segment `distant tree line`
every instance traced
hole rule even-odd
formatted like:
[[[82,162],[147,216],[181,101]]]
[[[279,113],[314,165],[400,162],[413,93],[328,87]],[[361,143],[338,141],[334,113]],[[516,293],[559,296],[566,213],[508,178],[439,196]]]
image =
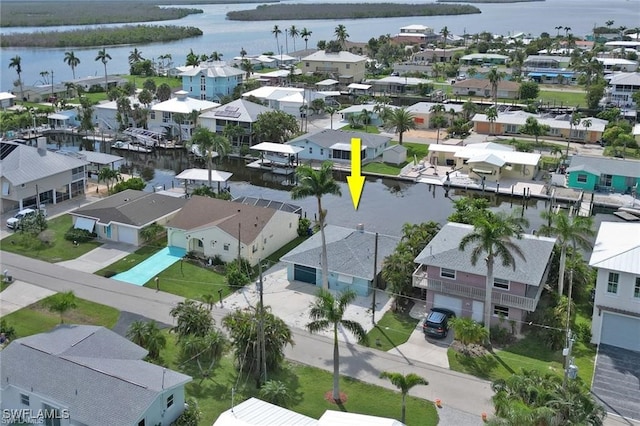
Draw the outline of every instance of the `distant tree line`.
[[[0,41],[0,47],[44,47],[48,48],[97,46],[112,45],[135,44],[172,41],[203,35],[201,30],[195,27],[173,26],[130,25],[116,28],[103,27],[94,29],[81,29],[66,31],[56,31],[25,33],[16,33],[4,35]]]
[[[528,2],[543,1],[547,1],[545,0],[435,0],[439,3],[509,3]]]
[[[429,4],[425,5],[386,3],[372,3],[368,4],[356,3],[346,3],[342,4],[286,4],[260,5],[255,10],[233,11],[227,13],[227,18],[231,20],[252,21],[277,20],[322,19],[353,19],[419,16],[459,15],[481,13],[479,9],[471,5],[443,4]]]
[[[130,2],[118,1],[108,2],[108,6],[104,2],[82,1],[35,1],[33,2],[3,2],[0,23],[0,27],[20,27],[74,25],[90,25],[112,23],[132,23],[179,19],[191,14],[203,13],[202,9],[184,8],[161,8],[154,4],[143,2]]]

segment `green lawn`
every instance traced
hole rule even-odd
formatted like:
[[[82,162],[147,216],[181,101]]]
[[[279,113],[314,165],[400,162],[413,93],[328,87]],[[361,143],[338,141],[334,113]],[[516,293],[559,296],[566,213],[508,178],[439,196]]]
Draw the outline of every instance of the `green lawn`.
[[[384,351],[387,351],[406,342],[420,321],[413,318],[406,314],[387,311],[377,323],[375,327],[367,334],[369,339],[369,346],[377,348]]]
[[[84,243],[79,243],[78,246],[74,246],[73,242],[64,239],[64,234],[71,228],[72,224],[71,216],[67,214],[48,221],[48,228],[46,232],[51,231],[53,236],[51,242],[47,244],[42,242],[37,238],[29,236],[20,232],[15,232],[8,236],[2,240],[2,249],[6,251],[49,262],[56,262],[74,259],[88,252],[101,245],[101,243],[93,241]]]
[[[539,95],[537,100],[546,105],[547,104],[559,106],[568,106],[572,107],[576,106],[580,106],[584,107],[586,104],[586,93],[567,92],[547,90],[540,90]]]
[[[289,409],[317,419],[328,409],[394,418],[400,418],[401,398],[399,393],[364,383],[353,379],[341,377],[341,391],[347,395],[348,401],[339,407],[324,400],[324,394],[332,389],[332,377],[331,373],[315,368],[288,362],[281,371],[269,375],[269,379],[282,381],[286,384],[293,398]],[[168,345],[161,353],[162,364],[170,368],[192,375],[194,380],[186,386],[186,395],[197,399],[202,416],[200,424],[212,424],[221,413],[232,407],[232,388],[235,405],[252,396],[258,396],[254,380],[243,377],[239,377],[231,355],[226,355],[214,370],[211,377],[201,381],[198,370],[189,365],[181,367],[178,362],[178,346],[173,344],[175,336],[166,332]],[[438,415],[433,404],[424,400],[407,396],[407,426],[422,426],[437,425]]]
[[[2,317],[15,329],[18,337],[23,337],[39,333],[48,331],[60,323],[60,318],[59,314],[50,312],[44,306],[44,302],[41,301]],[[85,300],[81,299],[77,299],[77,308],[69,311],[64,314],[64,319],[65,323],[74,324],[81,324],[100,325],[110,329],[116,324],[119,316],[119,311],[114,308]]]
[[[403,146],[407,148],[407,158],[410,162],[414,159],[414,155],[419,161],[428,155],[428,151],[429,145],[427,144],[412,143],[404,142]]]
[[[603,153],[604,156],[612,157],[619,156],[623,155],[624,150],[624,158],[640,158],[640,149],[634,148],[626,148],[620,147],[606,146]]]
[[[526,336],[525,338],[501,350],[496,350],[494,354],[489,354],[482,357],[468,357],[457,352],[452,349],[447,350],[451,370],[467,373],[484,379],[493,380],[500,378],[505,379],[514,373],[519,372],[522,368],[538,370],[544,372],[551,372],[562,376],[564,372],[562,352],[549,350],[538,341]],[[576,342],[573,348],[576,364],[579,368],[579,375],[585,383],[590,383],[594,370],[595,349],[586,347],[582,342]]]
[[[341,128],[340,130],[344,131],[357,132],[363,133],[378,134],[381,132],[380,131],[377,127],[372,125],[367,125],[369,126],[363,127],[355,128],[351,126],[346,126]]]
[[[396,165],[382,162],[372,162],[367,164],[362,167],[362,171],[365,172],[394,176],[398,176],[403,168],[409,162],[404,162],[400,165]]]
[[[160,290],[166,292],[187,298],[200,300],[203,295],[207,294],[211,294],[215,295],[217,300],[219,290],[223,291],[223,298],[232,292],[227,284],[224,276],[211,269],[195,265],[187,261],[179,261],[163,271],[159,275],[160,281]],[[153,289],[157,288],[153,279],[144,284],[145,287]]]
[[[166,82],[172,89],[178,88],[182,88],[182,79],[177,77],[169,77],[159,76],[149,77],[129,75],[122,75],[120,76],[130,82],[134,82],[138,88],[142,88],[144,82],[148,79],[152,79],[156,83],[156,87]]]

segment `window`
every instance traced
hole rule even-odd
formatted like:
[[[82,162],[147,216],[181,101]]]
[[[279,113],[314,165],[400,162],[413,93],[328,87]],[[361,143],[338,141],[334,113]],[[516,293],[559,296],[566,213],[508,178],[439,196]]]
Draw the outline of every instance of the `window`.
[[[145,419],[142,419],[138,424],[138,426],[145,426]]]
[[[617,294],[619,279],[619,275],[618,273],[610,272],[608,277],[607,292],[613,294]]]
[[[156,116],[156,115],[155,111],[151,110],[150,113],[150,119],[155,120]]]
[[[350,69],[350,64],[347,63],[346,65],[346,69]]]
[[[254,254],[257,250],[258,252],[258,248],[257,245],[253,245],[252,247],[252,251]]]
[[[21,404],[24,405],[29,406],[30,404],[30,400],[29,395],[24,394],[20,394]]]
[[[442,278],[446,278],[455,279],[456,273],[456,271],[451,269],[443,268],[442,267],[440,271],[440,275]]]
[[[508,318],[509,314],[509,309],[510,308],[496,305],[494,306],[494,310],[493,312],[495,316],[504,317],[504,318]]]
[[[223,250],[225,251],[229,251],[230,247],[230,244],[224,244],[223,246]]]
[[[324,149],[321,148],[320,151],[320,155],[323,156],[324,154]]]
[[[582,183],[586,183],[587,181],[587,175],[585,174],[578,174],[577,177],[577,182]]]
[[[635,299],[636,298],[640,299],[640,277],[636,277],[635,282],[634,291],[633,295]]]
[[[55,408],[47,404],[43,404],[44,418],[44,426],[61,426],[61,412]]]
[[[172,406],[174,402],[174,398],[173,394],[172,394],[168,396],[167,401],[167,408],[171,407]]]
[[[309,147],[309,154],[312,154],[313,152],[313,148],[311,147]]]
[[[494,278],[494,280],[493,287],[496,288],[505,290],[509,290],[509,281],[507,280],[502,279],[498,278]]]
[[[203,246],[203,241],[199,239],[198,238],[197,243],[198,247],[202,248]]]

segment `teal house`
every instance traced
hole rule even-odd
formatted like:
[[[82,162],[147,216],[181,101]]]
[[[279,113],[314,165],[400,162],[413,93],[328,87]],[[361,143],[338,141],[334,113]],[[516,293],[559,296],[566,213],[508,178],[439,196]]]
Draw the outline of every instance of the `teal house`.
[[[581,156],[577,155],[572,157],[569,167],[567,169],[567,187],[589,191],[600,191],[621,193],[634,195],[638,193],[638,189],[640,185],[640,161],[625,159],[600,157]]]
[[[325,229],[327,252],[329,290],[337,291],[352,290],[359,296],[366,296],[370,294],[373,288],[375,247],[375,234],[361,229],[347,228],[331,225],[327,225]],[[297,281],[322,288],[322,269],[321,260],[322,246],[320,233],[316,233],[311,237],[282,257],[281,261],[287,265],[287,280],[292,281]],[[400,239],[396,237],[384,235],[379,235],[376,269],[376,277],[381,273],[384,258],[392,254]],[[377,288],[382,288],[380,279]]]

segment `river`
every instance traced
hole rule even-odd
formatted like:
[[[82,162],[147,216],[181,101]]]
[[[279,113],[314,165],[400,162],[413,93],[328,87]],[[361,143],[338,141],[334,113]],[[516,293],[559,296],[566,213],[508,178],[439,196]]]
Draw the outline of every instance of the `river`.
[[[335,27],[339,24],[345,25],[350,40],[364,42],[384,34],[396,34],[400,27],[412,24],[422,24],[433,28],[438,32],[445,26],[454,34],[471,34],[484,31],[505,35],[522,32],[537,36],[544,32],[556,35],[555,26],[570,27],[572,33],[579,37],[590,34],[594,25],[603,26],[607,20],[613,20],[616,26],[636,27],[640,21],[640,0],[548,0],[541,2],[534,2],[499,4],[477,4],[482,14],[451,16],[392,18],[349,20],[309,20],[246,22],[225,20],[227,11],[255,8],[258,4],[196,5],[192,6],[205,10],[203,14],[191,15],[178,20],[158,22],[158,24],[193,26],[200,28],[204,36],[163,44],[159,43],[136,46],[146,58],[156,58],[167,53],[172,55],[175,64],[182,65],[190,49],[197,53],[221,52],[226,60],[238,55],[243,47],[250,55],[277,50],[276,40],[271,33],[273,26],[277,25],[283,30],[294,25],[301,30],[304,26],[313,32],[308,45],[314,48],[318,41],[332,39]],[[11,57],[18,55],[22,58],[23,80],[25,85],[41,84],[41,71],[53,72],[55,82],[72,79],[71,70],[63,61],[65,51],[73,50],[81,61],[76,70],[77,77],[103,75],[102,63],[94,61],[98,48],[85,48],[44,49],[40,48],[0,48],[1,65],[0,70],[0,91],[14,90],[13,83],[17,77],[15,70],[7,68]],[[128,73],[128,57],[133,45],[107,48],[112,59],[108,64],[108,72],[115,74]],[[30,28],[1,28],[0,33],[60,30],[84,27],[72,26],[68,27]],[[298,38],[295,45],[298,50],[304,48],[304,41]],[[329,0],[333,3],[354,2],[358,0]],[[407,0],[374,0],[389,2],[407,3]],[[303,0],[299,3],[318,3],[318,0]],[[289,39],[289,50],[293,52],[293,42]],[[286,49],[282,35],[279,42]]]

